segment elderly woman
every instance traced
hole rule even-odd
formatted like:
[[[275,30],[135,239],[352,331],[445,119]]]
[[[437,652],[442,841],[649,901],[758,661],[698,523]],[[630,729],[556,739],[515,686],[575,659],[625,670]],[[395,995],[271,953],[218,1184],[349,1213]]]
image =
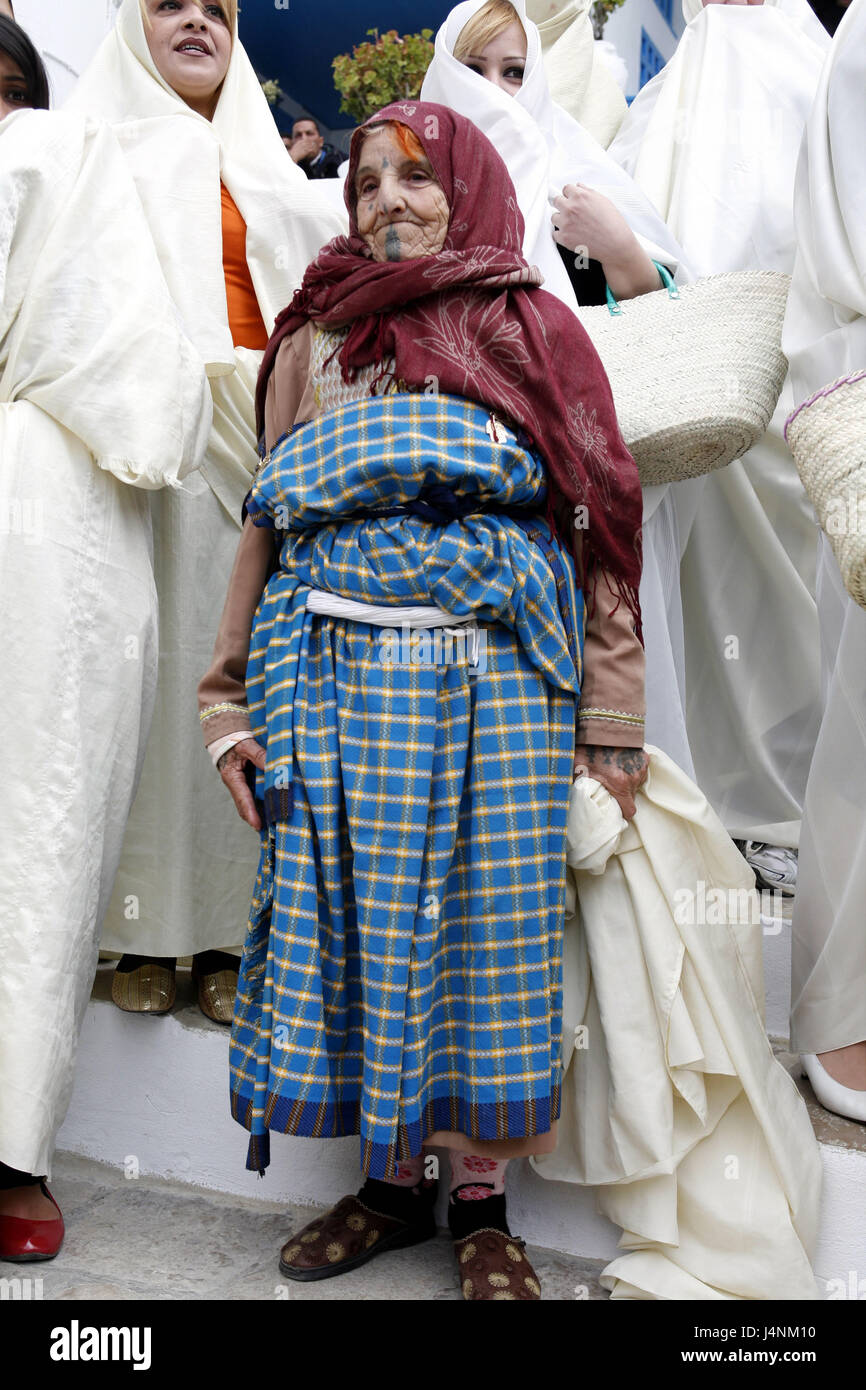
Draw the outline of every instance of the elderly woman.
[[[0,696],[11,733],[3,757],[4,794],[0,814],[0,1260],[28,1261],[54,1258],[63,1240],[64,1222],[46,1186],[56,1137],[70,1100],[78,1038],[95,973],[99,927],[110,895],[153,707],[157,660],[157,617],[146,490],[178,486],[201,456],[212,417],[203,364],[181,332],[132,179],[112,131],[73,114],[21,108],[48,103],[44,69],[28,38],[9,20],[0,17],[0,206],[4,211],[0,231],[0,552]],[[142,381],[160,404],[155,411]]]
[[[352,231],[323,250],[279,324],[264,359],[258,399],[269,453],[254,486],[211,669],[200,687],[201,715],[209,742],[246,721],[252,735],[221,756],[220,769],[243,818],[262,830],[262,855],[239,984],[231,1051],[232,1113],[251,1133],[248,1166],[263,1171],[269,1160],[268,1130],[319,1137],[359,1133],[364,1186],[286,1243],[280,1266],[288,1278],[308,1280],[344,1273],[385,1250],[432,1237],[434,1184],[423,1178],[425,1145],[451,1149],[450,1217],[466,1298],[538,1298],[538,1283],[507,1223],[503,1182],[508,1159],[550,1149],[560,1102],[559,1040],[566,813],[575,761],[607,785],[630,816],[643,776],[643,654],[639,638],[640,492],[636,471],[619,435],[606,375],[577,319],[546,291],[520,252],[523,225],[504,164],[478,128],[441,106],[414,102],[387,108],[354,134],[346,192]],[[259,769],[257,805],[244,777],[251,764]]]
[[[216,794],[191,710],[198,680],[212,648],[218,612],[213,597],[224,592],[238,538],[241,508],[256,465],[253,394],[259,363],[276,315],[294,291],[308,262],[345,223],[317,197],[285,152],[263,93],[237,34],[237,0],[123,0],[115,25],[76,87],[70,104],[111,124],[118,132],[138,187],[169,288],[188,332],[207,364],[214,402],[214,426],[195,487],[157,500],[153,509],[155,566],[160,603],[160,677],[153,731],[103,937],[104,948],[122,953],[111,990],[116,1005],[129,1012],[165,1014],[174,1004],[176,958],[192,955],[200,1008],[216,1022],[230,1023],[238,962],[232,951],[255,872],[255,857]]]

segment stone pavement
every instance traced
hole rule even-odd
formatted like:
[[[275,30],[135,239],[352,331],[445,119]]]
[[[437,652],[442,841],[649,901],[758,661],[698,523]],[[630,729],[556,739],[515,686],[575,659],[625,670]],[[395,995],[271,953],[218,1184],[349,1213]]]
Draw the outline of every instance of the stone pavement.
[[[122,1170],[73,1156],[59,1154],[50,1186],[64,1213],[68,1234],[56,1260],[26,1266],[0,1262],[0,1280],[25,1279],[31,1297],[47,1300],[289,1300],[294,1301],[461,1300],[456,1267],[447,1233],[417,1247],[384,1255],[364,1268],[334,1279],[304,1284],[284,1280],[278,1270],[279,1251],[291,1232],[311,1220],[319,1208],[280,1205],[217,1193],[145,1176],[127,1179]],[[599,1300],[608,1298],[597,1281],[603,1263],[528,1246],[546,1300]]]

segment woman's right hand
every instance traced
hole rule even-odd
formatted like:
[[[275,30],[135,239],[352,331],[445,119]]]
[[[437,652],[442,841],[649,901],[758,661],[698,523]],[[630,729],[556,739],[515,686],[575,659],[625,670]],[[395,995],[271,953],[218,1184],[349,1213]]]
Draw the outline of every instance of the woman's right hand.
[[[256,809],[254,796],[247,782],[245,770],[248,763],[264,771],[266,763],[266,754],[264,748],[253,739],[249,738],[242,741],[226,752],[218,761],[217,768],[224,783],[230,792],[240,817],[254,829],[258,831],[262,829],[262,821]]]

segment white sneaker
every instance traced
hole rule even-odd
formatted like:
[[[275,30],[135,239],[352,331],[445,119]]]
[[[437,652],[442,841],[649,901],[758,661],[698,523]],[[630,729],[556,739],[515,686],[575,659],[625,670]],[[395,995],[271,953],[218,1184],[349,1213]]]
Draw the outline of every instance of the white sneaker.
[[[758,889],[770,889],[792,898],[796,892],[798,868],[798,855],[796,850],[767,844],[762,842],[748,840],[742,843],[742,852],[756,876]]]
[[[831,1077],[815,1054],[801,1054],[801,1063],[818,1102],[828,1111],[856,1121],[866,1122],[866,1092],[846,1087]]]

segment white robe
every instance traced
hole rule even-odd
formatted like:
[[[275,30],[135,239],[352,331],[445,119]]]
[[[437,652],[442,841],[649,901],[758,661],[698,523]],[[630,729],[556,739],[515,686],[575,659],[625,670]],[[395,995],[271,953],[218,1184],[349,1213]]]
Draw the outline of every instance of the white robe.
[[[605,148],[611,143],[628,109],[623,92],[595,42],[590,14],[591,0],[527,0],[527,16],[538,25],[545,67],[553,100],[578,122]]]
[[[178,486],[201,455],[210,428],[211,404],[203,363],[182,336],[129,172],[111,132],[72,114],[22,112],[0,123],[0,332],[0,692],[6,727],[0,859],[0,1161],[25,1172],[49,1174],[54,1141],[70,1098],[78,1034],[94,976],[100,922],[107,905],[146,739],[156,681],[157,617],[145,490]]]
[[[817,569],[822,688],[822,720],[807,784],[800,853],[799,879],[793,919],[791,1034],[793,1045],[803,1052],[824,1052],[866,1040],[866,614],[847,593],[828,539],[822,535]],[[797,253],[783,334],[796,405],[841,376],[866,368],[866,117],[866,0],[854,0],[838,28],[809,119],[797,176],[795,199]]]
[[[197,713],[196,686],[208,667],[240,532],[242,504],[257,464],[253,396],[261,353],[233,346],[228,321],[222,251],[220,179],[227,188],[247,224],[247,258],[261,313],[268,332],[323,244],[347,228],[345,222],[288,157],[251,64],[235,34],[231,61],[212,123],[188,108],[160,77],[147,47],[138,0],[123,0],[116,27],[81,78],[70,104],[110,121],[129,161],[169,286],[184,323],[208,365],[214,400],[214,426],[198,479],[184,494],[158,497],[153,504],[154,551],[161,624],[160,675],[153,729],[103,937],[105,949],[144,955],[179,956],[233,946],[243,938],[258,855],[258,838],[240,819],[204,748]]]
[[[593,1186],[600,1210],[621,1228],[620,1254],[601,1274],[614,1299],[715,1300],[814,1299],[818,1295],[808,1259],[817,1234],[822,1166],[810,1119],[793,1079],[774,1057],[764,1027],[760,907],[752,875],[699,790],[662,754],[650,747],[649,777],[636,796],[637,814],[627,826],[611,794],[588,778],[573,787],[568,818],[569,900],[564,941],[563,1100],[556,1152],[531,1161],[542,1177]]]
[[[800,1052],[819,1053],[866,1041],[866,754],[866,613],[848,595],[828,539],[822,536],[818,570],[818,611],[821,633],[821,660],[823,684],[823,716],[806,791],[797,894],[792,925],[791,1046]]]
[[[814,517],[781,432],[794,400],[787,383],[767,434],[746,456],[706,479],[687,542],[682,570],[688,730],[698,780],[732,836],[797,846],[806,778],[818,725],[817,619],[815,604]],[[687,27],[672,59],[636,98],[610,151],[660,209],[696,274],[752,269],[792,270],[794,250],[792,195],[797,153],[829,39],[803,0],[760,7],[701,6],[686,0]]]
[[[680,249],[651,203],[594,138],[579,123],[552,101],[542,60],[538,27],[527,18],[524,0],[516,0],[515,6],[527,35],[527,57],[522,87],[513,97],[457,61],[452,53],[462,30],[485,0],[467,0],[453,9],[437,34],[434,57],[423,82],[421,98],[446,105],[472,120],[487,135],[505,161],[525,222],[524,255],[543,272],[545,287],[577,313],[575,294],[553,237],[550,199],[559,195],[567,182],[580,181],[612,200],[649,255],[684,277]],[[644,490],[644,571],[640,591],[647,665],[646,739],[666,751],[689,775],[694,771],[685,727],[682,620],[678,570],[680,550],[675,491],[668,487]]]

